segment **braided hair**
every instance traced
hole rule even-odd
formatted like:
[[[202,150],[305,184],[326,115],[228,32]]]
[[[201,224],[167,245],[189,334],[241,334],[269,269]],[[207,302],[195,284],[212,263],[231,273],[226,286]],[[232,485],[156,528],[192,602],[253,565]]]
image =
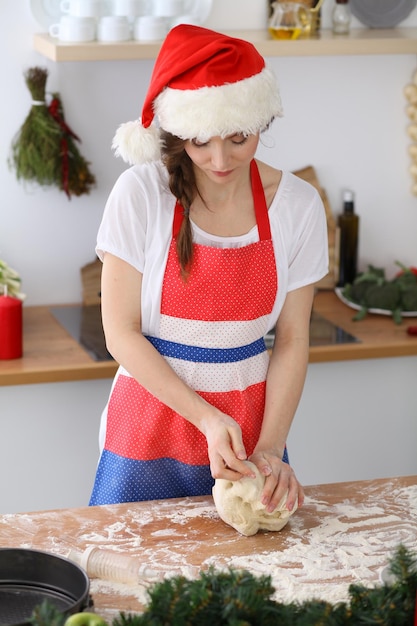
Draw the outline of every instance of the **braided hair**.
[[[177,253],[183,278],[185,279],[189,273],[191,268],[193,257],[193,243],[192,232],[189,213],[191,205],[198,192],[192,162],[184,148],[186,141],[165,131],[161,131],[162,147],[162,160],[167,169],[169,176],[169,186],[170,190],[184,209],[184,216],[176,243]]]

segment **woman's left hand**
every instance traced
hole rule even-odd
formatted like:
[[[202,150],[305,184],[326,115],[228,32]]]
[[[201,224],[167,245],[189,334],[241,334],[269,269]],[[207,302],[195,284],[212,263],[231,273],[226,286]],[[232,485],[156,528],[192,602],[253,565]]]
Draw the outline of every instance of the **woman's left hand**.
[[[278,454],[271,451],[257,451],[250,456],[248,460],[255,464],[262,475],[266,476],[264,488],[261,497],[261,502],[269,513],[273,512],[287,493],[286,508],[291,512],[298,501],[298,507],[301,507],[304,501],[304,491],[297,479],[294,471],[289,464],[282,461]]]

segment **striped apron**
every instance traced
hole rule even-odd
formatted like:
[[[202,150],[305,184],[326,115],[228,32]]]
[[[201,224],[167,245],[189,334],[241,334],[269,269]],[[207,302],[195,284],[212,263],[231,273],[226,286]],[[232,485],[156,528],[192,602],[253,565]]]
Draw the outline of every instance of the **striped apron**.
[[[269,360],[263,337],[269,329],[268,324],[277,293],[278,277],[266,203],[257,165],[254,159],[251,164],[251,177],[259,241],[239,248],[223,248],[194,244],[193,266],[187,281],[182,281],[176,249],[176,238],[182,221],[183,209],[177,202],[173,224],[173,233],[162,286],[160,335],[146,337],[181,378],[208,402],[236,420],[241,427],[246,451],[251,454],[259,438],[264,412],[266,378]],[[214,482],[210,472],[206,440],[203,434],[184,418],[158,400],[132,377],[120,374],[115,383],[108,403],[105,445],[100,458],[90,505],[137,501],[210,494]]]

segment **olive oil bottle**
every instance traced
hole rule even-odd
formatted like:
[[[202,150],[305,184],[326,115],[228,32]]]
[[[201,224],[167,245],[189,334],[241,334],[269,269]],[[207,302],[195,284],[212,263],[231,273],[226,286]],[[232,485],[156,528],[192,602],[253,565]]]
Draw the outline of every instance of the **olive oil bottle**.
[[[359,238],[359,216],[355,213],[354,198],[354,193],[350,190],[345,190],[343,194],[343,213],[339,214],[338,222],[340,242],[339,245],[339,275],[338,286],[342,287],[348,283],[352,283],[357,275],[358,244]]]

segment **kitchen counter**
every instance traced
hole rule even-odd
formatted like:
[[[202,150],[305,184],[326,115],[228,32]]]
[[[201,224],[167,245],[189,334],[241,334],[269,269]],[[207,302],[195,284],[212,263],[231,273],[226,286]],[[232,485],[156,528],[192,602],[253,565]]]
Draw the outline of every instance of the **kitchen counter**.
[[[146,590],[155,578],[148,578],[150,570],[165,575],[181,573],[191,578],[212,565],[219,568],[247,569],[256,575],[271,574],[276,600],[287,602],[296,599],[301,602],[312,596],[334,602],[348,600],[348,584],[357,583],[372,586],[378,583],[382,571],[400,543],[415,552],[417,529],[417,476],[329,484],[306,487],[306,503],[280,532],[263,532],[251,537],[243,537],[219,519],[211,497],[199,497],[83,508],[0,515],[0,546],[38,549],[66,556],[71,548],[81,552],[92,546],[134,559],[143,573],[137,584],[128,584],[91,577],[91,592],[96,612],[110,622],[120,611],[141,612],[146,602]]]
[[[58,322],[52,314],[49,306],[40,306],[30,307],[24,306],[24,356],[20,359],[5,361],[0,361],[0,386],[11,385],[85,380],[113,378],[118,365],[113,361],[95,361],[67,332]],[[406,328],[410,325],[417,325],[417,318],[405,318],[402,325],[395,325],[390,317],[371,315],[359,322],[352,322],[354,311],[339,301],[333,292],[322,291],[315,296],[314,310],[323,316],[359,339],[359,343],[350,343],[335,345],[311,346],[310,351],[310,363],[417,355],[417,337],[407,335]]]

